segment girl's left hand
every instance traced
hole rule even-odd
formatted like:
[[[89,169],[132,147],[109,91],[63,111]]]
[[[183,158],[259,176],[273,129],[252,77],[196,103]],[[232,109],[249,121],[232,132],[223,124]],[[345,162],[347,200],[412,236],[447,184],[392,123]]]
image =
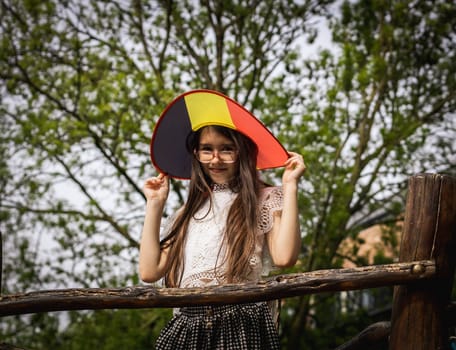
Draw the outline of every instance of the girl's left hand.
[[[284,163],[285,170],[282,177],[282,183],[288,183],[293,181],[297,182],[304,172],[305,172],[306,168],[303,158],[300,154],[293,152],[289,152],[290,158]]]

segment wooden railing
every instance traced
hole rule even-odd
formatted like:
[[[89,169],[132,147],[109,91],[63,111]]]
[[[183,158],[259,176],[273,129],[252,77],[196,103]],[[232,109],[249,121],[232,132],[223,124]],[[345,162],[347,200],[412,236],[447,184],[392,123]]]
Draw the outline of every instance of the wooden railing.
[[[449,302],[454,278],[456,255],[456,179],[445,175],[431,174],[419,174],[410,178],[399,259],[399,263],[344,269],[322,270],[311,272],[276,276],[256,284],[237,284],[199,288],[180,289],[176,288],[156,288],[149,286],[137,286],[113,289],[105,288],[49,290],[10,295],[1,295],[0,300],[0,316],[67,310],[85,310],[131,308],[174,307],[201,305],[213,305],[271,300],[301,295],[364,289],[395,285],[391,321],[378,323],[370,326],[349,342],[340,346],[338,350],[358,349],[388,337],[390,350],[413,350],[449,349],[448,325],[454,317],[454,306]]]

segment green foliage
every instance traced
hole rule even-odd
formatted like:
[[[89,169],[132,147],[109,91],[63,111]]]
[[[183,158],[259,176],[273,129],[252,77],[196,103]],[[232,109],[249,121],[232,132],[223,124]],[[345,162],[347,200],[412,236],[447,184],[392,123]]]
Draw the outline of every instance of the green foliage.
[[[45,350],[49,349],[74,350],[97,349],[102,350],[127,349],[144,350],[153,348],[160,331],[171,317],[170,309],[134,310],[106,310],[90,312],[77,312],[50,314],[36,314],[29,317],[29,325],[18,334],[12,334],[16,331],[13,325],[17,323],[23,327],[23,321],[18,317],[11,318],[9,323],[11,327],[6,329],[0,328],[1,339],[7,339],[9,344],[13,344],[28,349]],[[58,324],[62,323],[69,323],[65,330]]]
[[[394,249],[397,241],[395,225],[403,209],[407,177],[420,171],[456,174],[455,149],[455,28],[456,6],[449,1],[346,1],[328,10],[329,1],[174,1],[56,1],[6,0],[1,3],[0,48],[0,132],[0,228],[3,239],[3,293],[12,293],[49,288],[121,286],[139,284],[136,269],[144,200],[141,189],[143,179],[154,173],[149,158],[149,143],[153,126],[164,106],[179,93],[190,88],[212,88],[226,93],[252,110],[289,149],[303,154],[308,168],[299,197],[302,212],[303,248],[299,264],[286,271],[294,272],[343,266],[345,259],[361,264],[374,263],[355,256],[361,242],[356,239],[360,231],[375,224],[392,225],[382,236]],[[71,313],[69,327],[61,328],[62,316],[56,314],[3,318],[0,331],[5,340],[39,349],[46,344],[53,348],[102,347],[142,348],[150,345],[169,313],[160,310],[124,311]],[[338,295],[318,298],[294,298],[286,301],[282,314],[282,339],[288,348],[326,348],[347,339],[369,321],[362,308],[345,313],[333,313],[340,308]],[[321,50],[316,57],[306,57],[307,46],[315,39],[318,27],[312,26],[319,15],[328,19],[333,39],[331,50]],[[173,180],[168,216],[185,198],[185,185]],[[347,237],[358,243],[346,257],[339,249]],[[280,169],[264,173],[269,182],[278,182]],[[386,255],[378,252],[375,262],[387,261]]]
[[[393,225],[391,230],[384,233],[394,249],[396,244],[394,226],[402,211],[408,175],[423,172],[445,172],[455,174],[454,150],[455,144],[448,136],[454,132],[455,90],[454,77],[456,72],[453,28],[455,19],[449,20],[449,14],[455,12],[455,6],[432,6],[425,1],[413,7],[410,2],[397,2],[391,5],[379,1],[343,2],[341,18],[335,17],[331,19],[333,38],[339,49],[334,52],[322,51],[317,59],[304,61],[302,75],[302,89],[307,95],[298,95],[299,105],[292,105],[298,112],[283,115],[294,128],[287,128],[283,140],[304,155],[308,169],[301,205],[305,208],[303,226],[305,234],[303,241],[307,254],[303,256],[302,267],[309,270],[343,266],[344,258],[363,264],[372,263],[361,259],[354,254],[341,257],[340,244],[349,237],[355,238],[361,230],[375,224]],[[290,330],[289,348],[306,348],[307,333],[301,338],[295,336],[302,333],[310,309],[315,310],[307,298],[303,298],[285,309],[294,316],[284,319],[284,328]],[[339,315],[327,320],[329,326],[338,322]],[[411,154],[420,157],[419,162],[412,159]],[[431,44],[423,38],[435,38]],[[326,315],[324,309],[316,315]],[[322,304],[334,302],[323,299]],[[383,260],[380,252],[377,261]]]
[[[3,342],[23,348],[28,349],[39,349],[58,348],[59,344],[58,337],[54,336],[59,333],[59,319],[56,314],[49,313],[47,314],[37,314],[22,316],[13,316],[4,318],[0,326],[0,337]]]
[[[154,347],[155,341],[160,331],[171,316],[169,310],[156,309],[154,310],[112,310],[98,311],[84,315],[78,314],[71,317],[70,325],[66,331],[61,335],[61,344],[60,349],[78,350],[89,349],[112,350],[121,348],[126,349],[150,349]]]

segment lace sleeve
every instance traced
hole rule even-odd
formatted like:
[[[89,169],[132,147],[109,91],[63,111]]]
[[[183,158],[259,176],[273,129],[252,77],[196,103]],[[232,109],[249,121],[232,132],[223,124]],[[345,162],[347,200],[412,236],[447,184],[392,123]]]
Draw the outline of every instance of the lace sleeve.
[[[266,187],[263,191],[260,201],[259,219],[258,226],[258,230],[259,234],[265,234],[269,232],[272,228],[273,220],[273,214],[278,211],[281,211],[283,207],[283,192],[281,187]]]

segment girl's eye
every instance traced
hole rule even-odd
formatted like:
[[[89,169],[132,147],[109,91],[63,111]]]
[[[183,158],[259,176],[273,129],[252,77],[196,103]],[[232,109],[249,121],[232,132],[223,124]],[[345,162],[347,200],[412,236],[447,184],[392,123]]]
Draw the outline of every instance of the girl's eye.
[[[234,147],[230,146],[224,146],[221,150],[221,152],[234,152]]]
[[[202,146],[204,147],[201,147],[200,146],[199,151],[204,152],[212,152],[212,148],[207,146]]]

